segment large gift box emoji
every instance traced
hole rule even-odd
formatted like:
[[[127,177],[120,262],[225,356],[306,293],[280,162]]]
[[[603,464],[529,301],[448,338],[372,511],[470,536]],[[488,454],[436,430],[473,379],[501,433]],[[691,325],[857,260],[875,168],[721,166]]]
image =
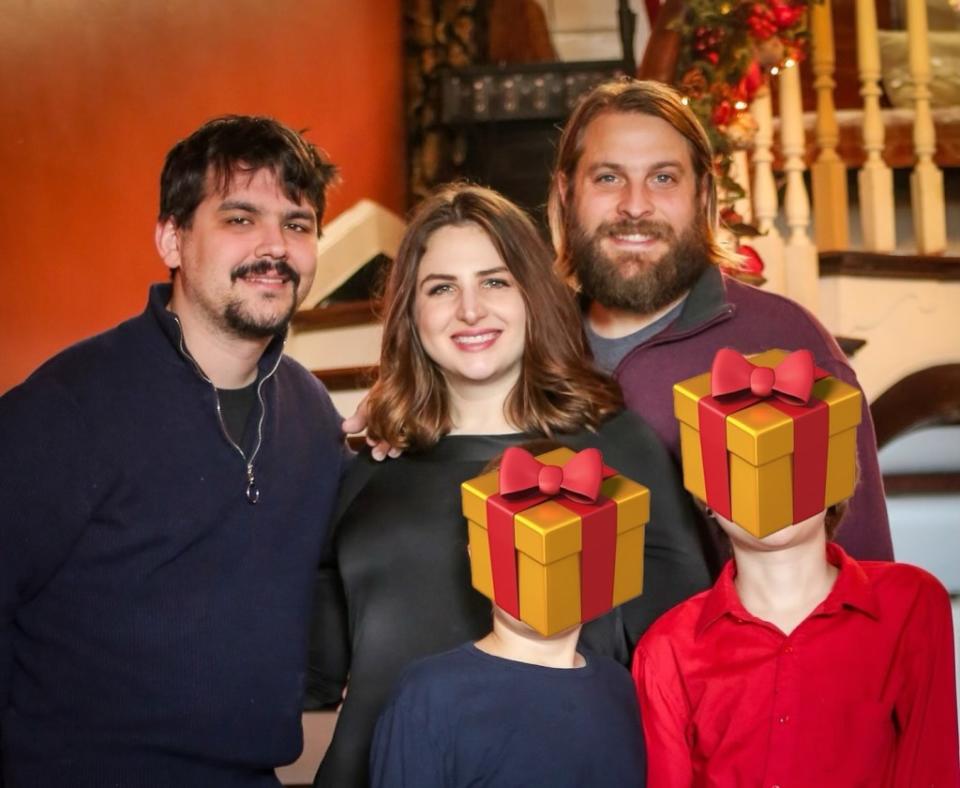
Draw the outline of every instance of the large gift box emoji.
[[[522,449],[515,447],[506,450],[500,468],[462,484],[463,511],[468,521],[473,586],[507,612],[547,636],[592,619],[642,593],[644,526],[649,518],[650,490],[604,467],[599,449],[587,449],[577,454],[564,447],[534,457]]]
[[[747,358],[727,348],[718,352],[711,370],[674,385],[674,414],[679,421],[684,487],[714,510],[760,538],[809,517],[852,495],[856,480],[856,429],[861,419],[861,391],[816,368],[809,351],[770,350]]]

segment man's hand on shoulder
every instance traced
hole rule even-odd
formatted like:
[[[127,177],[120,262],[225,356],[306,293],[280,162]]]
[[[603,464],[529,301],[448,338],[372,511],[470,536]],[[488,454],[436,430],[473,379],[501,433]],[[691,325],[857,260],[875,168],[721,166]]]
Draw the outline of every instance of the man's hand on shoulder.
[[[353,415],[343,420],[341,427],[344,434],[348,436],[358,434],[364,431],[368,425],[367,397],[365,396],[358,405]],[[387,457],[396,458],[402,454],[402,450],[391,446],[385,441],[376,441],[368,436],[365,441],[371,448],[371,456],[377,461],[381,461]]]

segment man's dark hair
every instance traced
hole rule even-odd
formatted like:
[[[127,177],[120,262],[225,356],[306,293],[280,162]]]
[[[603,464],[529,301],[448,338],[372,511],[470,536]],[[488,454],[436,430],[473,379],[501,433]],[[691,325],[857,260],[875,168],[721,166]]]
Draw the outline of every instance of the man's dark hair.
[[[287,197],[298,204],[303,199],[316,209],[318,235],[325,207],[325,189],[336,178],[337,169],[323,152],[298,133],[271,118],[258,116],[227,115],[210,120],[185,139],[177,143],[167,154],[161,176],[159,218],[161,222],[172,219],[178,227],[189,228],[196,209],[206,195],[208,172],[212,187],[222,192],[238,172],[254,173],[265,168],[274,172]]]

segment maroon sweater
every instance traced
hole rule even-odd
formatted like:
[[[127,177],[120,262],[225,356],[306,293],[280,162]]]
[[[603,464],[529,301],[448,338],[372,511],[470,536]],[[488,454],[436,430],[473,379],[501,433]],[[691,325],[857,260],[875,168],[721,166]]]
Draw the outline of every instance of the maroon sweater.
[[[630,351],[614,370],[629,408],[637,412],[652,426],[679,463],[679,429],[673,413],[672,384],[710,369],[716,350],[727,346],[747,355],[776,347],[788,350],[806,348],[813,352],[817,365],[836,377],[859,388],[855,374],[834,339],[812,314],[790,299],[737,282],[711,267],[695,283],[677,319],[665,329]],[[858,429],[859,482],[836,540],[851,556],[861,560],[893,560],[893,551],[881,477],[878,464],[874,425],[864,396],[863,420]]]

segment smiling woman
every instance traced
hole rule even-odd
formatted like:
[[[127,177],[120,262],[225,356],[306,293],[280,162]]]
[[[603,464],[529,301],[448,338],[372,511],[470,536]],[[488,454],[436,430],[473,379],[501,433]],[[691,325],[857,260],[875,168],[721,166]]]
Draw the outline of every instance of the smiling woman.
[[[329,566],[320,574],[307,694],[316,706],[338,701],[348,674],[350,683],[333,738],[314,784],[322,786],[367,785],[367,762],[375,722],[401,672],[414,660],[484,637],[491,629],[491,603],[471,588],[460,486],[506,448],[545,434],[575,449],[599,447],[607,464],[652,489],[651,521],[647,527],[644,566],[646,594],[585,625],[580,641],[596,652],[627,662],[635,641],[657,615],[708,584],[708,575],[696,534],[696,516],[666,453],[645,423],[622,408],[617,384],[594,368],[586,351],[580,314],[571,293],[553,272],[552,257],[530,220],[513,204],[488,189],[454,184],[427,198],[413,217],[389,275],[379,375],[368,399],[370,435],[406,450],[401,458],[378,463],[361,454],[343,482]]]
[[[485,232],[475,224],[442,227],[431,236],[419,265],[417,289],[414,301],[414,320],[418,336],[427,355],[437,364],[446,383],[450,399],[454,433],[469,429],[468,421],[484,420],[486,431],[513,431],[501,407],[520,376],[527,310],[515,279]],[[492,404],[485,414],[477,413],[481,399]]]
[[[578,309],[569,291],[552,272],[552,257],[531,221],[520,209],[492,190],[464,185],[444,187],[423,203],[411,221],[387,283],[385,321],[379,380],[371,387],[368,432],[401,449],[432,446],[442,435],[470,430],[488,433],[520,431],[549,434],[597,426],[622,406],[617,385],[587,362]],[[449,386],[450,377],[460,377],[452,359],[463,360],[465,342],[451,337],[497,327],[497,341],[480,345],[470,362],[480,364],[499,357],[509,348],[522,351],[522,360],[509,386],[500,378],[469,387],[469,406],[454,414],[468,388]],[[436,299],[420,286],[427,276],[445,276],[447,303],[455,305],[446,328],[451,334],[438,356],[441,346],[431,330],[424,332],[426,314],[440,314],[443,309],[424,309],[425,301]],[[514,306],[504,315],[485,315],[494,303],[500,313],[508,302]],[[463,278],[465,287],[458,288],[449,279]],[[482,276],[486,272],[500,272],[500,276]]]

